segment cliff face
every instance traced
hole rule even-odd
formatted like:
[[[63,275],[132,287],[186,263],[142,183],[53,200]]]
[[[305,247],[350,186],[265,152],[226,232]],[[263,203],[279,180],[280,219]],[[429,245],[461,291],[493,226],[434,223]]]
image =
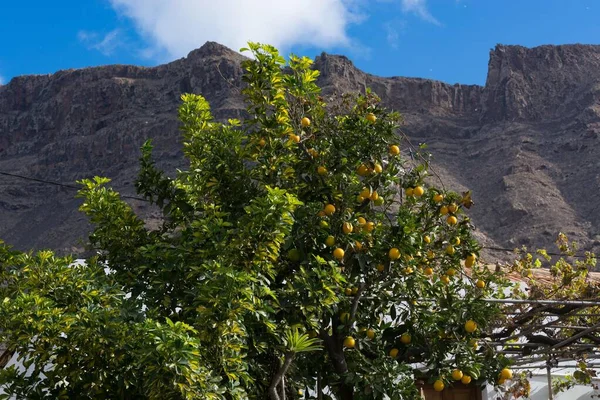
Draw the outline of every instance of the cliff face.
[[[382,78],[359,71],[346,57],[321,54],[314,63],[321,72],[319,83],[326,95],[372,88],[382,99],[385,105],[403,113],[406,120],[404,131],[415,142],[428,142],[435,159],[434,169],[453,190],[472,190],[476,204],[471,213],[481,240],[488,245],[511,247],[522,245],[550,246],[558,231],[565,232],[588,248],[600,250],[600,203],[595,197],[600,181],[600,163],[597,159],[600,131],[600,46],[543,46],[531,49],[500,45],[490,52],[489,72],[485,87],[445,83],[417,78]],[[218,44],[209,42],[183,59],[152,68],[119,65],[58,72],[52,75],[18,77],[0,88],[0,171],[67,183],[95,175],[109,176],[123,193],[132,194],[140,146],[148,137],[154,140],[161,166],[169,171],[183,165],[176,114],[180,95],[185,92],[201,93],[209,100],[218,119],[240,116],[244,107],[240,93],[242,56]],[[50,247],[68,252],[80,248],[89,228],[84,218],[76,210],[79,203],[72,190],[0,176],[0,237],[22,249]],[[153,214],[144,204],[133,201],[134,206],[145,215]]]

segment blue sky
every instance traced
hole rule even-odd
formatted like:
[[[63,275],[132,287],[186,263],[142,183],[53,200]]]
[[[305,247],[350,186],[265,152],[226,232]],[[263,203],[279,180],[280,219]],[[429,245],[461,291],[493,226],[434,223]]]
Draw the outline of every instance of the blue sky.
[[[62,0],[51,2],[44,0],[15,1],[2,0],[0,7],[0,84],[18,75],[51,73],[63,69],[119,63],[152,66],[182,57],[208,40],[215,41],[237,50],[248,40],[274,44],[286,53],[292,52],[313,57],[322,51],[348,55],[361,70],[383,76],[412,76],[436,79],[451,83],[485,84],[489,51],[497,44],[517,44],[530,47],[545,44],[583,43],[600,45],[600,0],[218,0]]]

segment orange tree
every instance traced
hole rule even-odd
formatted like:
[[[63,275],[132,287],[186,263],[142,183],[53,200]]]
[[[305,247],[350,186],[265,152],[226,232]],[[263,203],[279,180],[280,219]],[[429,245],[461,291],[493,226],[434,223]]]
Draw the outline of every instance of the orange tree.
[[[98,255],[84,265],[68,269],[68,260],[28,255],[7,255],[2,263],[13,265],[1,280],[10,282],[1,292],[7,298],[0,311],[13,315],[0,325],[1,339],[35,366],[38,392],[82,397],[263,399],[302,398],[333,399],[408,399],[418,397],[415,379],[426,379],[439,391],[472,382],[496,381],[508,362],[491,347],[478,342],[501,311],[499,306],[484,299],[504,296],[508,283],[502,274],[477,265],[478,245],[471,235],[472,226],[464,211],[470,199],[427,184],[429,159],[422,149],[416,149],[416,161],[405,158],[397,134],[401,116],[383,109],[371,91],[326,105],[315,82],[319,73],[311,68],[311,59],[292,56],[286,71],[285,61],[272,46],[249,43],[253,59],[244,62],[244,93],[248,106],[245,120],[213,121],[207,101],[201,95],[185,94],[179,111],[189,168],[171,178],[155,167],[149,142],[143,148],[137,192],[161,208],[165,220],[158,230],[150,230],[102,177],[83,181],[81,209],[96,227],[89,238]],[[13,370],[0,376],[17,393],[33,380]],[[24,328],[23,317],[39,321]],[[59,366],[42,373],[47,362]],[[62,265],[50,272],[48,265]]]

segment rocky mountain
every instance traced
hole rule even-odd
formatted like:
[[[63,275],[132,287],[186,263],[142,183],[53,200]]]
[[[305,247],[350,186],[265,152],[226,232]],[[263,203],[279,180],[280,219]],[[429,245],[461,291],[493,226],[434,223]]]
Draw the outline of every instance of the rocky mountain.
[[[551,246],[559,230],[586,248],[600,251],[600,201],[597,197],[600,174],[600,46],[582,45],[544,46],[533,48],[497,45],[491,52],[486,86],[451,84],[426,79],[373,76],[357,69],[347,57],[324,54],[317,57],[315,65],[321,72],[320,83],[326,95],[371,88],[381,97],[385,105],[403,113],[406,121],[403,130],[414,143],[426,142],[434,156],[434,170],[454,191],[472,190],[476,205],[470,212],[480,239],[488,247]],[[139,148],[147,138],[154,138],[159,164],[169,172],[183,165],[176,112],[181,92],[201,93],[209,100],[218,119],[240,116],[244,106],[240,92],[242,55],[210,41],[181,60],[151,68],[118,65],[63,71],[50,75],[16,77],[0,88],[0,172],[71,184],[78,179],[98,175],[109,176],[122,193],[133,195]],[[63,252],[81,250],[89,225],[77,209],[79,202],[72,189],[0,175],[0,237],[19,248],[54,248]],[[151,216],[153,212],[145,202],[129,200],[142,214]],[[506,253],[486,251],[489,258],[507,257]]]

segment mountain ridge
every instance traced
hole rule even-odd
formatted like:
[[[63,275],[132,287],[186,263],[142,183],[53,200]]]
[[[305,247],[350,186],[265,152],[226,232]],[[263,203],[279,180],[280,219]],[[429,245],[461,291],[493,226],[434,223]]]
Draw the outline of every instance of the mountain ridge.
[[[600,164],[594,159],[599,149],[600,125],[600,45],[577,45],[527,47],[499,45],[491,50],[486,86],[454,84],[420,78],[380,77],[360,71],[347,57],[321,53],[315,60],[315,67],[321,71],[319,82],[325,96],[371,87],[382,99],[384,105],[402,113],[406,121],[403,130],[415,143],[427,142],[434,157],[434,168],[452,190],[473,190],[476,205],[470,212],[484,246],[515,247],[523,244],[549,247],[560,230],[581,242],[586,249],[600,249],[600,219],[596,214],[598,203],[592,194],[600,184]],[[67,183],[97,174],[111,176],[117,188],[132,195],[140,145],[149,137],[155,141],[159,165],[170,172],[183,164],[176,113],[181,92],[201,93],[208,99],[217,120],[243,116],[244,107],[240,89],[244,56],[215,42],[208,42],[185,57],[156,67],[119,65],[63,70],[53,74],[16,77],[0,88],[0,171]],[[22,249],[49,247],[65,251],[79,251],[89,227],[83,217],[74,211],[79,201],[74,199],[72,191],[2,177],[0,183],[0,237]],[[133,201],[134,206],[142,215],[153,216],[152,207]],[[503,257],[501,253],[489,252],[489,258]]]

